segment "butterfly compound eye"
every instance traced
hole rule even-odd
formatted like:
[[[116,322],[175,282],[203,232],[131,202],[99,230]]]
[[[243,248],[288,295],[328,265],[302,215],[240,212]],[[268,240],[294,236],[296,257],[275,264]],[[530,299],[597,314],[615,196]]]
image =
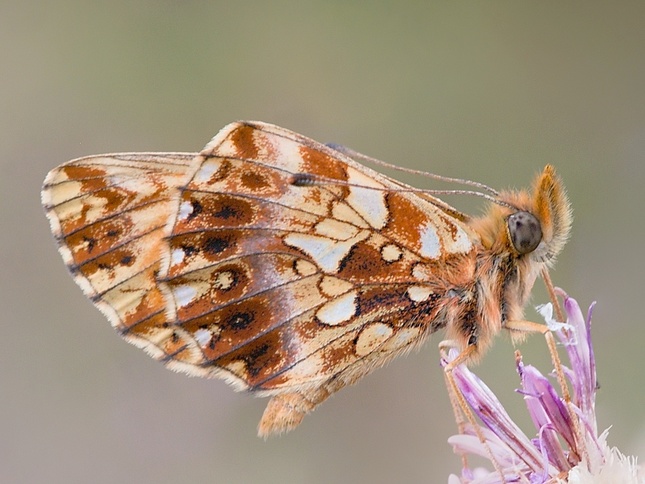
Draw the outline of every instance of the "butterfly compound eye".
[[[542,232],[540,222],[535,216],[528,212],[520,211],[509,216],[507,221],[508,231],[512,244],[519,254],[526,254],[534,251],[542,240]]]

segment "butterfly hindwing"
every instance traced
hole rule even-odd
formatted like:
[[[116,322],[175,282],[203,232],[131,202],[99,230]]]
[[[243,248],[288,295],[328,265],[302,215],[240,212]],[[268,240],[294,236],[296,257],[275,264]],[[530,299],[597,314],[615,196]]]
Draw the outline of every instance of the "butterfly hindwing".
[[[473,251],[468,230],[432,204],[408,192],[394,191],[402,186],[319,143],[286,130],[262,123],[235,123],[224,128],[202,152],[192,166],[193,175],[179,191],[175,214],[171,217],[168,256],[160,277],[168,301],[169,318],[194,338],[213,376],[225,377],[239,388],[249,388],[267,395],[313,387],[342,374],[361,375],[422,340],[433,328],[423,327],[434,317],[432,284],[440,291],[468,273],[444,271],[446,280],[437,277],[435,267],[445,266],[447,260],[470,261]],[[302,174],[327,181],[320,184],[294,184]]]

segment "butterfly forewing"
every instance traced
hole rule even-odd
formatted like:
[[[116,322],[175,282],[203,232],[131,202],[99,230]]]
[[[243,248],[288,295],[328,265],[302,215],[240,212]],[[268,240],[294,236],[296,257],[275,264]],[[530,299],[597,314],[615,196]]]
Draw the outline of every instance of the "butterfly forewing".
[[[76,281],[93,303],[106,314],[112,325],[128,340],[151,351],[155,356],[160,357],[164,353],[149,343],[161,341],[160,333],[166,330],[165,303],[157,285],[156,277],[166,245],[163,239],[177,186],[185,180],[193,155],[181,153],[161,154],[138,153],[95,156],[71,161],[51,171],[44,183],[42,198],[54,234],[65,262]]]

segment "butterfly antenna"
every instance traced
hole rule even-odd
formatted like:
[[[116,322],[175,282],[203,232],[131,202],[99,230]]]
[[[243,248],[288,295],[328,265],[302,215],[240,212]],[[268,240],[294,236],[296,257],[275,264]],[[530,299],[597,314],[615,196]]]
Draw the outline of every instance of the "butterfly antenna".
[[[344,186],[383,191],[391,192],[412,193],[420,193],[432,195],[464,195],[480,197],[498,205],[517,210],[516,207],[492,195],[472,190],[452,189],[439,190],[435,189],[403,188],[376,187],[351,183],[346,181],[329,178],[309,173],[299,173],[292,176],[291,185],[304,187],[309,186]],[[430,176],[435,179],[435,175],[423,172],[419,172]],[[443,177],[437,175],[436,177],[443,180],[451,178]]]
[[[325,144],[330,148],[354,159],[358,159],[372,163],[379,166],[406,173],[415,175],[419,175],[440,181],[465,185],[472,186],[496,196],[500,194],[496,190],[482,183],[470,180],[443,176],[421,170],[412,169],[399,166],[383,161],[361,153],[342,145],[334,144]]]

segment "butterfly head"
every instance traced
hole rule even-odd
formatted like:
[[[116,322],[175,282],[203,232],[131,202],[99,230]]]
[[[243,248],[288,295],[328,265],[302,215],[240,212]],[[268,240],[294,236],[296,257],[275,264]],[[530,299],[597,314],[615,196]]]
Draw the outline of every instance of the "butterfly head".
[[[485,216],[475,220],[473,226],[480,235],[485,248],[497,254],[507,253],[518,259],[526,259],[533,262],[551,264],[563,248],[569,236],[572,218],[570,205],[563,184],[551,165],[547,165],[535,181],[532,192],[524,191],[505,191],[498,196],[500,204],[492,204]]]

